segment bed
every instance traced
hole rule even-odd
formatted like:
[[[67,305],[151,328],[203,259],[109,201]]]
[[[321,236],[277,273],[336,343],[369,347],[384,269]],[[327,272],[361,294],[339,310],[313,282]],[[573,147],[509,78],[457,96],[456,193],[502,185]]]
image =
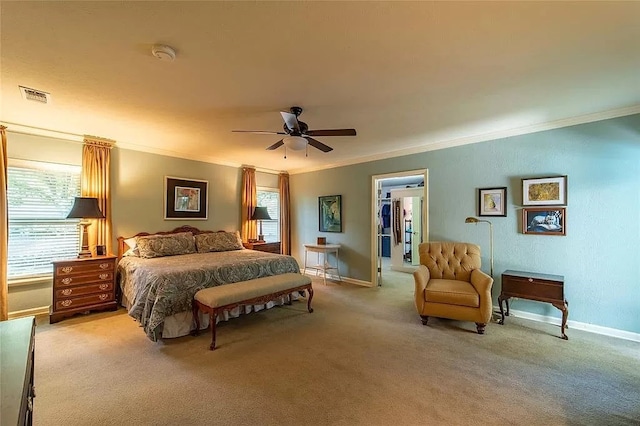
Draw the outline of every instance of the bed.
[[[120,302],[134,319],[140,323],[149,339],[156,341],[162,338],[180,337],[190,333],[194,325],[192,310],[193,295],[200,289],[274,275],[300,271],[298,263],[292,256],[269,253],[245,249],[237,232],[213,231],[203,231],[186,225],[170,231],[151,234],[144,232],[129,238],[118,237],[118,255],[117,278],[120,290]],[[221,320],[285,303],[287,298],[264,305],[257,305],[240,307],[226,314]],[[201,316],[201,327],[205,329],[208,325],[208,317]]]

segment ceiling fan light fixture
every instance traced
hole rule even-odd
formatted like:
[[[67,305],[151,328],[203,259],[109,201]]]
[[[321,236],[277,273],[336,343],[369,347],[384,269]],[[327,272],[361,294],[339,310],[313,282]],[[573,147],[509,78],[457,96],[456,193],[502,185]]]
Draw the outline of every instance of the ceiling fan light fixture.
[[[307,145],[307,141],[304,137],[298,136],[288,136],[283,139],[284,144],[287,148],[293,151],[300,151],[305,149]]]

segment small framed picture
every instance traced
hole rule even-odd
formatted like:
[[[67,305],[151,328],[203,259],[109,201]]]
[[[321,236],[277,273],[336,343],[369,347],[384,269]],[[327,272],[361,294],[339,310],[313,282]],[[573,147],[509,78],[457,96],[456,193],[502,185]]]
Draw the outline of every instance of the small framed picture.
[[[208,181],[165,176],[165,211],[164,220],[206,220],[208,216],[208,203],[207,199]]]
[[[538,178],[522,178],[522,206],[559,205],[567,205],[567,175],[563,176],[558,176]]]
[[[553,235],[566,236],[566,209],[563,207],[559,208],[537,207],[535,208],[523,208],[522,226],[524,234]]]
[[[498,188],[484,188],[478,189],[478,216],[498,216],[507,217],[506,210],[507,187],[500,187]]]

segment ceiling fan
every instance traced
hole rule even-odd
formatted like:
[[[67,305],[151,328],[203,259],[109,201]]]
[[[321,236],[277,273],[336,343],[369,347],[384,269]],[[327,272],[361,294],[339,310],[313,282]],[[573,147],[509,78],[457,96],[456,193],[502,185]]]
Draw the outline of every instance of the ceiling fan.
[[[302,113],[303,109],[297,106],[290,107],[290,112],[280,112],[284,121],[283,131],[263,131],[241,130],[234,130],[231,132],[238,132],[260,134],[268,134],[287,135],[282,139],[265,149],[270,150],[274,150],[284,145],[291,150],[301,150],[306,148],[307,144],[324,152],[330,152],[333,148],[313,138],[316,136],[356,136],[356,129],[339,129],[309,130],[308,125],[302,121],[298,120],[298,116]]]

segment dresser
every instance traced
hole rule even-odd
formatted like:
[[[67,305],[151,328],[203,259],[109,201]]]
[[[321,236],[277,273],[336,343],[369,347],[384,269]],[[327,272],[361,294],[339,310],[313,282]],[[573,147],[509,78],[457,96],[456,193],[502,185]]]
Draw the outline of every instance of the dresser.
[[[568,337],[565,332],[568,316],[568,303],[564,295],[564,277],[559,275],[554,275],[522,271],[506,270],[502,275],[502,288],[501,293],[498,299],[501,315],[501,319],[498,324],[504,324],[505,316],[503,309],[503,302],[505,302],[507,309],[506,316],[509,316],[509,299],[513,297],[549,303],[551,304],[562,312],[561,338],[568,341]]]
[[[281,246],[280,242],[244,242],[243,245],[246,249],[256,250],[259,251],[280,254],[281,252]]]
[[[115,275],[116,256],[106,255],[87,258],[59,261],[53,262],[54,267],[53,288],[53,302],[50,314],[50,323],[55,323],[66,317],[79,313],[97,310],[117,310]]]
[[[0,371],[0,425],[4,426],[25,425],[31,425],[33,417],[33,400],[35,396],[34,377],[34,365],[35,317],[26,317],[7,321],[0,322]]]

